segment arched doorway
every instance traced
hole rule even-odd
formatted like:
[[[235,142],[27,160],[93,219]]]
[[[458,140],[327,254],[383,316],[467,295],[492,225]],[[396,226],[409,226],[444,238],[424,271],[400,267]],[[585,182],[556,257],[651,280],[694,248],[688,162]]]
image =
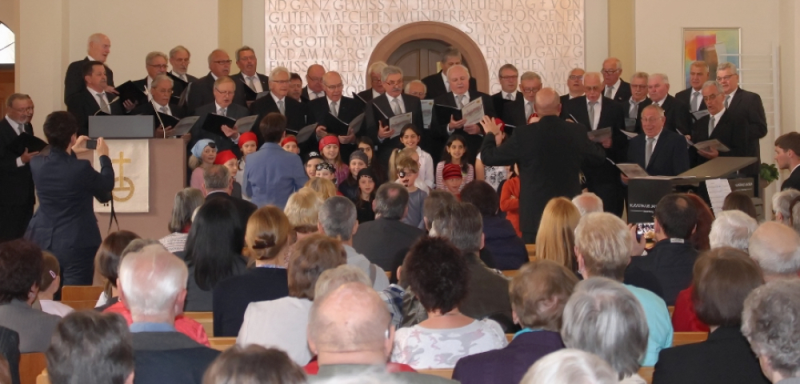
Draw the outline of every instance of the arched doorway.
[[[442,50],[448,46],[453,46],[461,51],[464,63],[470,68],[471,75],[476,78],[479,91],[489,92],[488,67],[482,52],[475,41],[458,29],[448,24],[427,21],[408,24],[396,29],[388,34],[377,44],[370,57],[368,65],[376,61],[382,61],[399,66],[404,69],[405,80],[420,78],[439,71],[435,63],[439,61]],[[365,79],[369,80],[369,74],[365,72]],[[413,71],[417,76],[411,75]]]

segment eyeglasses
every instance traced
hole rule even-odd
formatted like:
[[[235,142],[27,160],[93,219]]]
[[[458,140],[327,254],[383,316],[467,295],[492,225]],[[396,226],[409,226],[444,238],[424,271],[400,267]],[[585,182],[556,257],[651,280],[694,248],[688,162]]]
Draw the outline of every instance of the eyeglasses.
[[[270,80],[271,82],[281,84],[288,84],[289,82],[289,80]]]
[[[515,79],[518,77],[515,75],[511,76],[500,76],[500,79],[503,80],[508,80]]]
[[[581,80],[583,79],[583,75],[570,75],[569,78],[569,80]]]
[[[643,123],[647,123],[652,124],[656,123],[661,120],[661,117],[653,117],[651,118],[642,118],[641,121]]]
[[[631,84],[630,85],[631,88],[642,89],[647,89],[647,85]]]
[[[182,59],[184,58],[174,58],[170,60],[173,60],[178,63],[189,63],[190,61],[190,59],[188,58]]]
[[[524,93],[536,93],[542,89],[540,88],[523,88],[522,91]]]
[[[738,76],[738,74],[731,74],[733,75],[721,76],[717,76],[717,80],[726,81],[727,81],[733,77],[736,76]]]
[[[307,76],[307,80],[310,82],[321,82],[322,80],[322,78],[320,77],[311,77]]]
[[[158,65],[154,64],[148,64],[148,66],[161,69],[166,69],[167,67],[167,65],[165,64]]]
[[[221,91],[217,89],[213,89],[217,92],[223,95],[234,95],[235,93],[235,91]]]
[[[152,90],[154,91],[152,92],[163,94],[172,94],[173,92],[173,90],[168,88],[161,89],[157,88]]]
[[[22,113],[23,112],[32,112],[34,111],[34,107],[28,107],[24,108],[12,108],[14,111]]]
[[[228,65],[232,63],[232,60],[228,59],[230,60],[223,60],[213,61],[211,62],[219,65],[223,65],[228,64]]]
[[[390,87],[399,86],[397,85],[401,85],[405,82],[402,80],[398,80],[400,81],[389,81],[384,83]]]
[[[619,69],[615,69],[613,70],[603,70],[601,71],[602,73],[607,75],[611,75],[621,70]]]
[[[711,94],[707,96],[703,96],[703,100],[706,101],[706,102],[715,100],[720,95],[716,94]]]

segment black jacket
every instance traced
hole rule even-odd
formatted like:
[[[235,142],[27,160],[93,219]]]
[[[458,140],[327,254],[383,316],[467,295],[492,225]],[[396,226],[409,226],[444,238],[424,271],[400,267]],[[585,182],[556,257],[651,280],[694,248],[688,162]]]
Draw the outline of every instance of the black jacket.
[[[135,384],[159,384],[163,383],[184,384],[201,384],[203,375],[206,369],[220,353],[220,352],[202,345],[192,340],[187,336],[178,332],[137,332],[132,334],[135,363]]]
[[[633,276],[628,277],[629,271],[635,275],[636,268],[652,273],[657,279],[661,287],[661,296],[668,305],[674,305],[679,292],[689,287],[691,283],[693,274],[693,267],[698,255],[698,251],[694,249],[689,240],[682,243],[673,241],[673,239],[666,239],[656,243],[646,256],[632,257],[626,275],[626,280],[631,280]]]
[[[89,116],[95,116],[100,110],[100,106],[97,100],[91,92],[84,86],[84,88],[71,96],[67,102],[67,111],[73,114],[78,123],[78,136],[84,135],[88,135],[89,131]],[[107,94],[106,97],[109,103],[109,107],[112,115],[123,115],[125,112],[118,97],[112,94]]]
[[[444,94],[448,93],[441,70],[435,74],[429,75],[421,80],[426,86],[426,99],[434,99]],[[475,77],[470,77],[469,84],[469,93],[477,92],[477,85]]]
[[[209,74],[190,83],[188,90],[186,109],[188,115],[195,115],[195,110],[200,107],[206,105],[215,101],[213,90],[215,79],[209,71]],[[246,106],[245,95],[244,89],[237,83],[233,100],[233,104],[237,104],[241,106]]]
[[[687,147],[687,143],[684,136],[666,129],[662,129],[654,148],[649,164],[645,165],[645,160],[647,140],[646,134],[641,134],[631,139],[628,146],[628,161],[639,164],[650,176],[675,176],[686,171],[690,168],[689,152]]]
[[[89,61],[88,57],[85,57],[84,59],[72,62],[68,67],[65,77],[64,84],[65,85],[64,92],[64,101],[66,105],[70,97],[76,94],[86,87],[83,72],[83,65]],[[106,65],[105,66],[107,81],[108,86],[114,86],[113,71]]]
[[[440,140],[440,144],[436,147],[432,148],[433,151],[442,152],[447,139],[451,134],[446,131],[449,122],[438,121],[441,120],[437,116],[437,109],[435,106],[433,109],[430,127],[431,134]],[[470,164],[474,164],[477,154],[480,149],[483,138],[481,134],[468,134],[462,129],[456,129],[452,134],[457,134],[463,136],[466,141],[467,153],[466,157]],[[497,117],[493,107],[491,97],[483,93],[470,90],[469,93],[470,102],[480,97],[483,101],[484,114],[493,117]],[[434,98],[434,105],[444,105],[456,107],[457,105],[453,92],[449,92]]]
[[[395,267],[395,255],[401,250],[410,248],[419,238],[425,235],[425,232],[418,228],[405,224],[398,220],[392,220],[381,218],[360,224],[357,232],[353,237],[353,248],[357,251],[365,256],[370,262],[378,265],[385,271],[393,271],[392,268]]]

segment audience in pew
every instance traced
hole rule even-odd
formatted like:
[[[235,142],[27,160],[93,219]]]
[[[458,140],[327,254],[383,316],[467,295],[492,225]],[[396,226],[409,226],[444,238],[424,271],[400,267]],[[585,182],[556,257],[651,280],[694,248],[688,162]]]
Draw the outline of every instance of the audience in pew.
[[[800,191],[791,188],[789,189],[785,189],[773,195],[772,200],[772,208],[774,215],[773,220],[792,227],[792,213],[790,210],[792,200],[800,196]]]
[[[129,231],[122,230],[108,234],[101,244],[95,257],[95,280],[101,280],[100,285],[104,287],[103,292],[99,298],[96,307],[98,311],[102,311],[119,301],[117,284],[119,265],[125,250],[132,241],[141,238],[136,234]]]
[[[575,255],[574,238],[575,230],[582,215],[576,207],[565,198],[559,197],[550,200],[545,207],[537,234],[536,241],[537,258],[554,261],[577,274],[578,267]],[[602,199],[599,203],[602,207]]]
[[[318,229],[318,212],[324,200],[316,191],[308,187],[303,187],[295,193],[291,195],[287,201],[284,211],[290,223],[293,232],[292,237],[294,241],[284,256],[283,265],[288,266],[289,261],[295,251],[295,243],[313,234],[317,233]]]
[[[221,281],[213,290],[213,302],[214,336],[236,336],[241,327],[245,311],[250,303],[278,299],[288,295],[288,277],[284,261],[285,255],[290,246],[292,228],[284,212],[274,206],[265,206],[260,208],[250,216],[245,234],[245,255],[249,261],[250,268],[240,275],[231,277]]]
[[[168,227],[170,234],[160,239],[159,240],[170,253],[184,252],[185,246],[191,226],[193,214],[197,208],[203,205],[205,198],[201,190],[188,187],[180,191],[175,195],[171,218]]]
[[[661,351],[653,374],[653,384],[663,384],[678,383],[686,384],[699,383],[709,384],[720,383],[769,383],[762,373],[757,360],[740,329],[744,301],[749,293],[764,283],[762,273],[757,264],[745,252],[727,247],[722,247],[703,253],[695,264],[693,281],[694,291],[693,298],[695,310],[699,319],[710,327],[709,339],[701,343],[673,347]]]
[[[63,317],[72,312],[74,309],[58,301],[53,300],[55,294],[60,288],[60,276],[61,270],[57,258],[51,253],[47,251],[43,251],[43,268],[36,301],[43,312]]]
[[[725,198],[722,209],[723,211],[738,210],[746,214],[756,220],[758,220],[758,216],[752,198],[742,192],[735,191],[728,194]]]
[[[286,353],[279,349],[271,348],[267,349],[258,345],[250,345],[246,347],[235,345],[219,355],[208,368],[203,377],[202,384],[230,384],[235,383],[258,384],[306,384],[306,379],[302,369],[289,358]]]
[[[749,250],[750,256],[759,266],[763,274],[765,281],[769,281],[785,279],[797,279],[800,272],[800,236],[791,227],[775,222],[764,222],[753,233],[749,241]]]
[[[523,378],[521,384],[579,383],[584,384],[613,384],[618,383],[617,374],[603,359],[590,353],[575,349],[564,349],[547,355],[531,367]]]
[[[564,308],[578,281],[573,272],[552,261],[546,260],[538,260],[522,267],[518,275],[512,279],[509,290],[514,321],[524,328],[515,334],[512,341],[505,348],[481,353],[461,358],[455,366],[453,378],[464,384],[476,384],[494,382],[518,383],[531,365],[547,354],[565,348],[560,333]]]

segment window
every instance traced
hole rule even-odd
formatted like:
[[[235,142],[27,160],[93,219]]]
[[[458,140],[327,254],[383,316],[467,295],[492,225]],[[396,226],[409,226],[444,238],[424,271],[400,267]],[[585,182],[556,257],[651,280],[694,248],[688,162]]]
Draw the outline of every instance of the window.
[[[15,59],[14,54],[14,33],[4,24],[0,22],[0,65],[5,64],[14,64]]]

